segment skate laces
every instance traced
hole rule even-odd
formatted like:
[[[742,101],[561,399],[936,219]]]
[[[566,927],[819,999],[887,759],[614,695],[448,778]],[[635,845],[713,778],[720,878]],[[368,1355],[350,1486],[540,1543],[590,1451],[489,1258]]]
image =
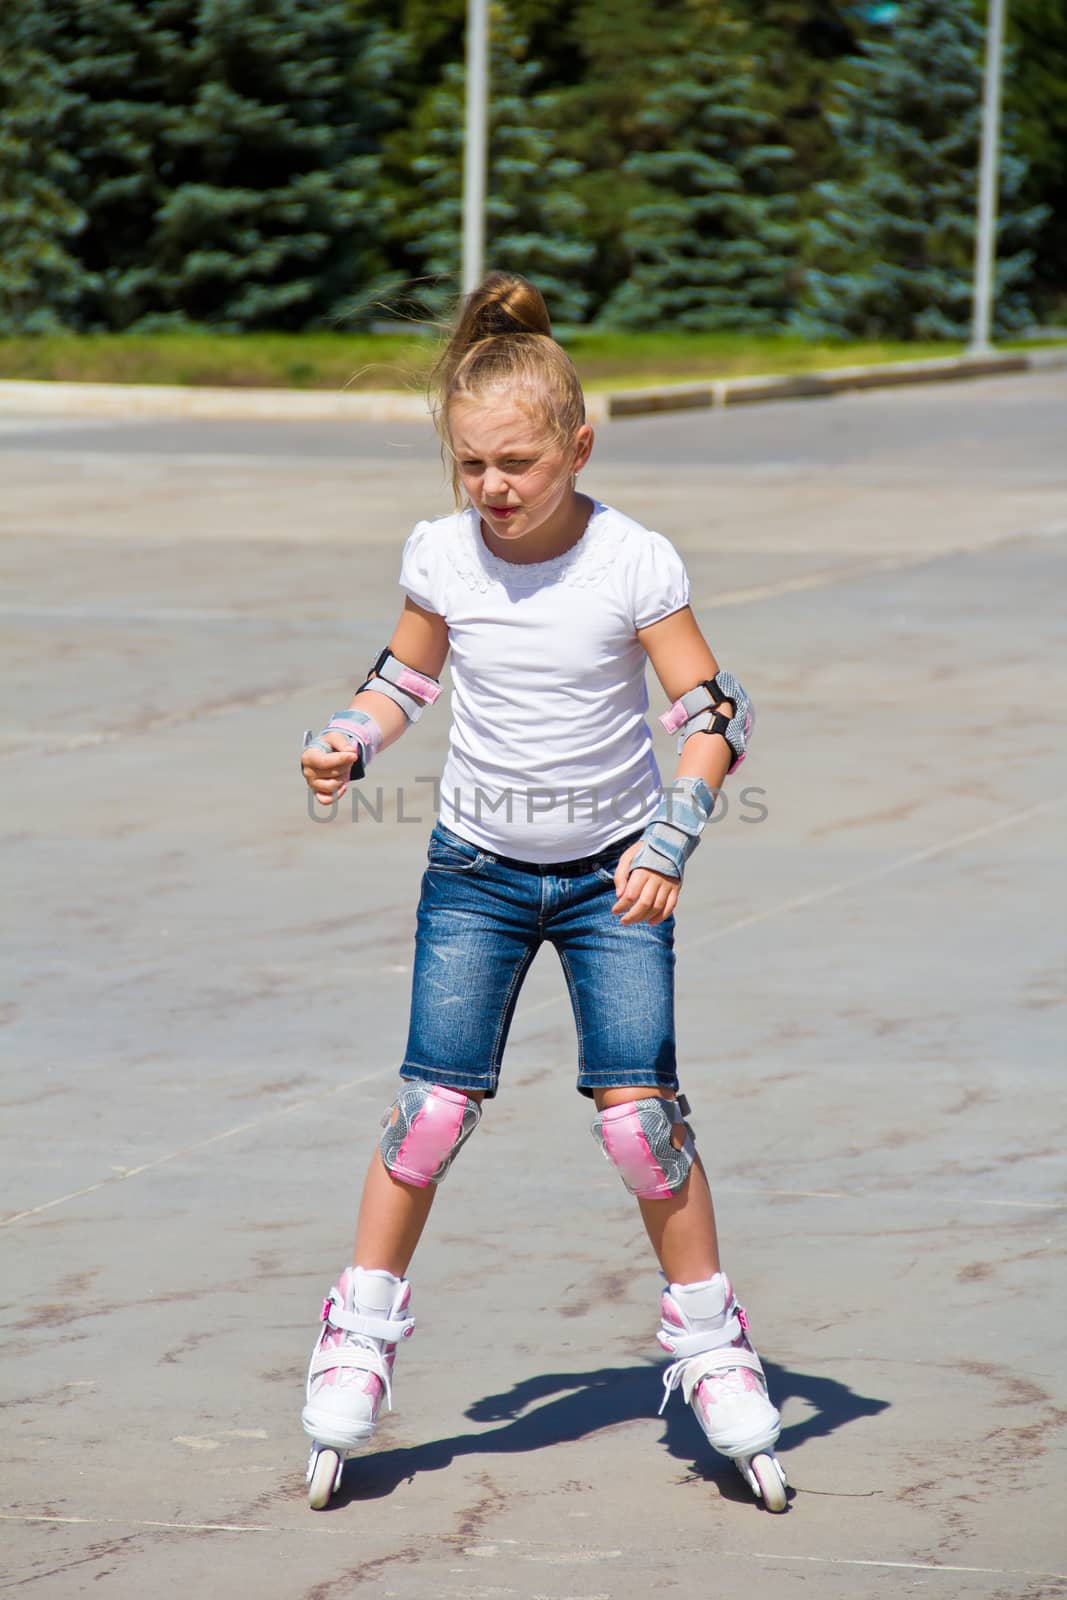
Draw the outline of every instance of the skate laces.
[[[378,1378],[382,1385],[387,1408],[391,1412],[391,1365],[380,1345],[367,1335],[346,1333],[342,1339],[340,1348],[345,1349],[351,1356],[358,1354],[360,1359],[346,1362],[352,1369],[370,1374]]]

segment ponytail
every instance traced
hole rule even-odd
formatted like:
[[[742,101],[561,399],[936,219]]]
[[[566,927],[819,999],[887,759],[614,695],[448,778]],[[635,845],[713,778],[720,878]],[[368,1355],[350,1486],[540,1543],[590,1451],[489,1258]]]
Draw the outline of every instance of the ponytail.
[[[456,398],[482,400],[493,397],[526,410],[544,425],[555,442],[568,443],[586,420],[581,384],[570,358],[552,336],[550,317],[540,291],[523,277],[498,271],[490,273],[461,303],[454,330],[431,375],[431,393],[434,416],[444,451],[452,456],[448,411]],[[463,498],[453,457],[452,479],[458,505]]]

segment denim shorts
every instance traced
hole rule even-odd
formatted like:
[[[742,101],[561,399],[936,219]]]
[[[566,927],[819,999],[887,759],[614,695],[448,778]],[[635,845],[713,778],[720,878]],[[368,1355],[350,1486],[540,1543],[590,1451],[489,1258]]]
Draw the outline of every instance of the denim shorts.
[[[410,1030],[400,1077],[495,1096],[503,1053],[521,985],[537,951],[546,940],[555,947],[562,966],[577,1027],[578,1089],[588,1096],[598,1087],[641,1086],[677,1090],[674,1014],[674,917],[652,928],[646,922],[624,926],[610,911],[616,897],[612,877],[620,856],[636,835],[619,841],[599,855],[572,862],[540,865],[494,856],[437,823],[431,835],[418,912]]]

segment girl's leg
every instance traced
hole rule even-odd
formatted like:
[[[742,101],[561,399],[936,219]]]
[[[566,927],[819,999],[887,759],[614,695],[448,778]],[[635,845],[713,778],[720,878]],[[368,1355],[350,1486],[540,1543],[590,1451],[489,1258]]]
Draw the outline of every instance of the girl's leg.
[[[404,1277],[429,1216],[438,1185],[431,1183],[422,1188],[402,1182],[390,1175],[377,1148],[373,1154],[364,1185],[358,1218],[352,1263],[369,1270],[385,1270],[400,1278]],[[480,1103],[485,1098],[482,1091],[469,1091],[467,1097]]]
[[[683,1186],[671,1199],[639,1199],[638,1204],[646,1231],[668,1282],[693,1283],[710,1279],[720,1270],[717,1235],[712,1198],[705,1170],[698,1155]],[[598,1111],[610,1106],[656,1095],[668,1099],[677,1098],[672,1091],[624,1087],[595,1090],[595,1101]],[[680,1147],[684,1139],[684,1130],[677,1126],[672,1133],[673,1142]]]
[[[747,1321],[727,1278],[721,1275],[713,1207],[706,1174],[698,1154],[681,1189],[669,1199],[637,1199],[644,1225],[669,1284],[663,1296],[660,1342],[671,1353],[685,1352],[664,1373],[665,1401],[675,1387],[681,1387],[712,1447],[733,1459],[755,1493],[772,1511],[784,1511],[787,1503],[787,1476],[772,1452],[780,1430],[780,1416],[768,1397],[765,1374],[747,1335]],[[598,1110],[657,1094],[656,1090],[629,1087],[594,1091]],[[671,1139],[680,1149],[685,1136],[683,1127],[674,1126]],[[657,1091],[665,1098],[677,1098],[671,1091]]]
[[[500,866],[467,841],[438,824],[431,837],[418,910],[410,1026],[400,1077],[427,1081],[427,1064],[441,1067],[443,1084],[463,1083],[462,1093],[480,1105],[488,1089],[466,1087],[471,1082],[489,1083],[500,1060],[523,979],[539,945],[540,878]],[[433,1204],[437,1185],[415,1186],[393,1177],[375,1148],[365,1180],[357,1224],[353,1259],[356,1266],[405,1276]]]

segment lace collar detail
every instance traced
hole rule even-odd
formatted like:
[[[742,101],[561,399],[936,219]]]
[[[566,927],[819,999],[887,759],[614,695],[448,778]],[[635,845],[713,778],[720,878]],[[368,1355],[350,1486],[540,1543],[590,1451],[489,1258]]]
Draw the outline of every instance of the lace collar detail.
[[[557,583],[565,583],[577,588],[590,587],[600,582],[612,563],[613,543],[605,514],[609,508],[594,499],[591,514],[581,538],[562,555],[540,563],[515,563],[496,556],[487,548],[481,535],[479,516],[471,506],[461,513],[455,539],[449,541],[449,558],[458,575],[472,591],[485,593],[494,582],[507,589],[528,591]]]

